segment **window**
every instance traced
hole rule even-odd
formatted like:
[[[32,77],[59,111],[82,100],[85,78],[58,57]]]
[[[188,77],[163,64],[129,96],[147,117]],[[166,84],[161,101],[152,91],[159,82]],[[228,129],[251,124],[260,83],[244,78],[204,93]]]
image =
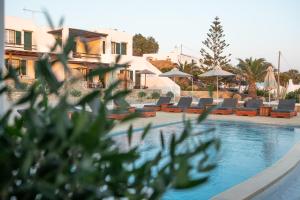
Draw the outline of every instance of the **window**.
[[[17,45],[21,45],[21,32],[20,31],[16,31],[15,33],[16,37],[16,43]]]
[[[32,32],[26,31],[24,31],[24,49],[27,50],[31,50],[32,48]]]
[[[121,53],[122,55],[126,55],[127,53],[127,43],[121,43]]]
[[[116,54],[120,54],[120,43],[116,43]]]
[[[12,58],[10,62],[9,59],[5,59],[5,63],[7,68],[9,64],[14,68],[18,70],[18,72],[17,70],[18,75],[27,75],[27,61],[25,60],[13,59]]]
[[[105,54],[106,48],[105,41],[103,41],[102,44],[102,53]]]
[[[8,30],[5,30],[5,42],[10,44],[14,44],[21,45],[21,33],[20,31],[10,30],[6,29]]]
[[[127,52],[126,51],[127,43],[122,43],[112,42],[111,45],[111,53],[114,54],[119,54],[126,55]]]
[[[111,42],[111,54],[116,54],[116,43],[115,42]]]

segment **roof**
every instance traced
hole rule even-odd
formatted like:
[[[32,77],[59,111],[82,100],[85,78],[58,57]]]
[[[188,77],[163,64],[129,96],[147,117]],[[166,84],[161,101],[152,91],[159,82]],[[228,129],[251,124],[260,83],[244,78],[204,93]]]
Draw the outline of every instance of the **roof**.
[[[70,35],[75,36],[73,37],[79,36],[83,36],[87,38],[100,37],[106,37],[107,35],[108,34],[94,32],[80,29],[69,28]]]
[[[83,36],[87,38],[101,37],[105,37],[109,34],[95,32],[86,30],[73,28],[69,28],[69,33],[70,35],[75,37],[79,36]],[[59,28],[61,29],[56,29],[49,31],[48,32],[48,33],[53,34],[60,34],[62,32],[63,28]]]
[[[173,68],[177,65],[169,60],[149,60],[149,62],[157,68],[159,69],[168,68]]]

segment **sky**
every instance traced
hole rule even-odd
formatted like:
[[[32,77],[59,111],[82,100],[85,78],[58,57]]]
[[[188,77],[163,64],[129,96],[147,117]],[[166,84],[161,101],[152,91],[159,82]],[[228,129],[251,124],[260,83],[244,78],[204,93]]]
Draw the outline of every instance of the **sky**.
[[[158,42],[160,46],[160,52],[169,52],[176,46],[183,45],[183,53],[196,56],[200,56],[200,50],[203,46],[202,41],[206,40],[206,35],[213,20],[216,16],[220,17],[224,30],[226,42],[230,45],[225,52],[231,53],[232,64],[237,64],[237,58],[245,59],[250,57],[257,58],[263,57],[277,67],[278,60],[278,52],[282,51],[281,64],[281,70],[287,70],[292,68],[300,70],[300,0],[294,0],[178,0],[79,0],[5,0],[5,15],[27,18],[33,18],[39,25],[46,25],[46,20],[41,12],[30,13],[23,10],[24,8],[38,11],[47,10],[52,17],[54,22],[58,23],[60,17],[64,17],[65,21],[64,25],[70,27],[88,29],[92,30],[96,28],[115,28],[132,34],[140,33],[146,36],[153,36]]]

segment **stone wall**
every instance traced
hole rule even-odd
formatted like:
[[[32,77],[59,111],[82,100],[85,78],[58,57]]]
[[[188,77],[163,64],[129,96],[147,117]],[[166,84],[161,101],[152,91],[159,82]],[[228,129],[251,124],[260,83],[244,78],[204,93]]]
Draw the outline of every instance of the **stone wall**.
[[[203,98],[210,97],[208,91],[181,91],[181,96],[192,96],[198,98]],[[219,98],[229,98],[233,96],[234,94],[233,92],[223,91],[219,91]],[[217,93],[215,90],[213,93],[213,98],[217,98]]]
[[[126,98],[126,100],[130,103],[142,103],[140,102],[147,103],[152,103],[157,101],[156,99],[152,99],[151,97],[153,92],[157,92],[161,95],[162,95],[162,91],[158,89],[134,89],[133,88],[132,93],[130,93]],[[146,93],[146,97],[142,98],[142,99],[138,97],[139,92],[141,92],[142,91]]]

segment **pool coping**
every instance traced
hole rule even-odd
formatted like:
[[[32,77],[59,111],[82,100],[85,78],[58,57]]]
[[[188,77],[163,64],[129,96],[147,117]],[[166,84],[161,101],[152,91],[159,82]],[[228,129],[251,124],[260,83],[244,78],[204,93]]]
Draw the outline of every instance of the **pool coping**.
[[[287,153],[279,160],[274,164],[256,175],[237,185],[236,185],[221,193],[212,197],[212,200],[231,200],[235,199],[242,200],[247,200],[252,198],[264,191],[273,185],[278,181],[285,176],[295,168],[300,162],[300,142],[298,142],[290,149],[288,153]]]
[[[265,123],[249,122],[232,120],[214,119],[206,119],[201,123],[218,121],[219,122],[227,122],[251,124],[256,124],[266,126],[272,126],[284,128],[300,128],[300,124],[299,126],[295,125],[283,125],[279,124]],[[173,121],[165,123],[155,124],[152,125],[151,128],[152,129],[160,128],[166,126],[172,125],[185,122],[182,120],[178,120],[180,121]],[[122,135],[127,133],[128,129],[129,128],[121,130],[114,131],[110,134],[110,138],[111,137]],[[133,128],[133,132],[140,131],[145,130],[143,129],[147,126],[146,125],[141,127],[135,128]],[[189,118],[187,119],[184,120],[196,121],[198,119],[194,119]]]

